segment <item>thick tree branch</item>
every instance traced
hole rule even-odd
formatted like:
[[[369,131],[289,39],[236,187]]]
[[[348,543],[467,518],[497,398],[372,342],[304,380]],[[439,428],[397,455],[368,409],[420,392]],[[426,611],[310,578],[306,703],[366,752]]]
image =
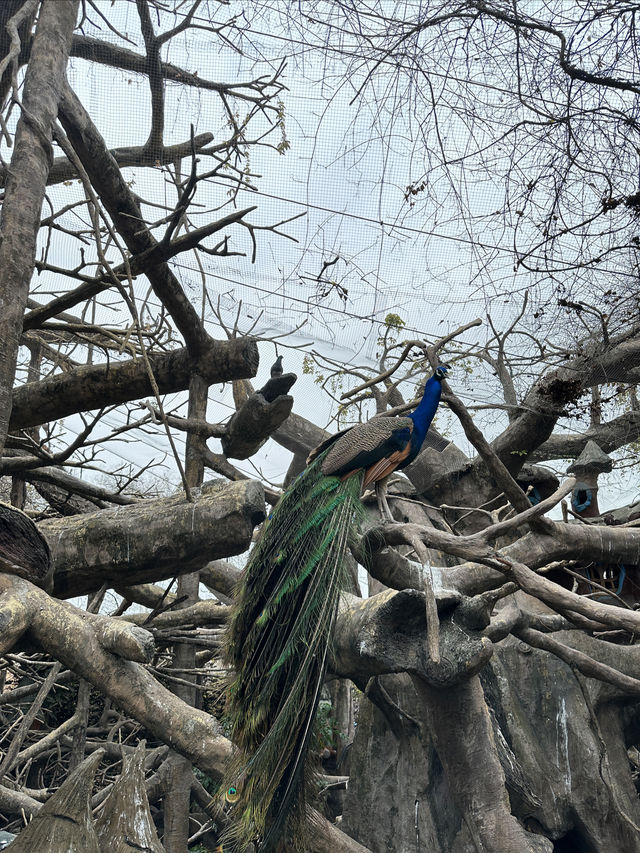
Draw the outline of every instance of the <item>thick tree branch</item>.
[[[640,680],[595,659],[590,655],[569,646],[550,635],[541,632],[529,627],[522,627],[513,632],[515,636],[534,647],[548,651],[589,677],[609,683],[618,689],[622,694],[638,698],[640,694]]]
[[[162,62],[162,75],[165,80],[209,91],[255,103],[264,103],[284,88],[278,80],[279,72],[269,78],[263,77],[243,82],[228,83],[211,81],[170,63]],[[103,39],[96,39],[78,34],[74,38],[71,49],[71,55],[142,75],[148,74],[148,64],[145,56],[108,42]]]
[[[119,586],[157,580],[200,569],[212,560],[244,552],[249,546],[255,525],[264,519],[263,490],[255,480],[231,484],[211,483],[204,486],[194,502],[187,502],[182,495],[151,501],[143,501],[125,508],[103,510],[72,517],[41,522],[38,527],[49,543],[54,567],[54,594],[60,597],[69,597],[97,590],[105,583]]]
[[[231,743],[221,735],[218,724],[209,714],[191,707],[160,685],[142,665],[115,655],[103,648],[95,633],[95,620],[87,619],[87,614],[65,603],[57,602],[41,590],[24,580],[8,575],[0,575],[0,586],[3,596],[14,598],[28,615],[28,635],[32,642],[90,682],[157,737],[188,758],[203,771],[218,780],[231,753]]]
[[[247,459],[259,449],[290,415],[293,404],[293,397],[286,393],[296,380],[295,374],[288,374],[270,380],[264,388],[250,395],[230,419],[225,434],[222,438],[222,447],[226,456],[238,459]]]
[[[561,366],[543,375],[532,387],[521,403],[521,412],[492,444],[494,451],[512,473],[517,472],[529,455],[549,439],[557,421],[569,403],[573,402],[586,390],[595,385],[607,382],[628,381],[629,371],[640,364],[640,334],[638,329],[633,329],[606,347],[599,341],[584,344],[581,353]]]
[[[233,597],[237,586],[241,578],[242,570],[230,562],[223,560],[215,560],[203,567],[200,571],[200,580],[210,589],[216,593],[220,593],[230,601]]]
[[[137,503],[138,499],[105,489],[90,482],[73,476],[62,469],[49,466],[45,466],[37,469],[21,472],[22,479],[35,484],[41,483],[49,484],[63,493],[58,497],[62,503],[65,494],[68,496],[79,495],[95,501],[109,503],[126,506]]]
[[[102,364],[81,366],[70,372],[57,374],[46,379],[18,387],[14,392],[14,406],[9,428],[16,430],[49,422],[79,411],[90,411],[96,408],[142,398],[153,394],[146,366],[141,358]],[[258,364],[258,352],[255,340],[237,337],[228,341],[209,340],[200,358],[194,362],[185,348],[166,353],[148,353],[149,359],[160,393],[164,394],[187,389],[192,371],[196,371],[210,384],[255,375]]]
[[[582,434],[553,434],[544,442],[529,456],[529,460],[537,462],[558,459],[575,459],[581,454],[589,440],[593,440],[606,453],[610,453],[640,438],[640,411],[631,410],[607,422],[591,427]]]
[[[505,574],[527,592],[563,613],[575,612],[594,621],[614,626],[636,634],[640,628],[640,615],[634,611],[600,603],[570,592],[531,570],[563,558],[584,559],[609,562],[614,554],[616,560],[634,565],[640,563],[640,531],[593,525],[576,525],[548,522],[544,533],[532,532],[497,552],[485,543],[483,535],[455,536],[446,532],[418,525],[383,525],[371,528],[363,538],[362,546],[373,551],[384,545],[410,544],[417,536],[426,546],[472,561],[465,565],[444,570],[443,579],[445,585],[465,594],[472,594],[504,583],[497,572]],[[394,575],[388,580],[409,579],[395,564]],[[496,571],[478,570],[478,563]]]
[[[441,620],[439,642],[441,660],[435,663],[429,653],[426,628],[424,593],[409,590],[397,591],[388,590],[367,599],[345,598],[340,610],[334,635],[331,668],[336,675],[351,678],[364,690],[370,678],[389,673],[408,672],[440,688],[458,683],[483,667],[492,654],[492,646],[488,639],[472,633],[458,624],[450,597],[444,596],[438,601],[439,609],[448,611],[448,617]]]
[[[316,447],[331,436],[327,431],[317,426],[302,416],[292,412],[284,422],[273,433],[271,437],[284,448],[295,454],[300,454],[305,457]]]
[[[206,132],[197,135],[191,140],[151,150],[146,146],[129,146],[110,149],[110,153],[120,168],[133,167],[156,167],[173,163],[192,154],[194,149],[198,153],[212,142],[214,138],[213,134]],[[67,157],[62,156],[54,158],[47,180],[47,185],[51,186],[77,178],[77,169]],[[228,144],[222,143],[213,147],[214,150],[225,150]],[[0,187],[4,183],[5,175],[0,167]]]
[[[225,625],[228,618],[229,607],[209,599],[197,601],[190,605],[177,609],[168,610],[153,617],[149,621],[147,613],[134,614],[122,617],[126,621],[136,625],[156,629],[186,626],[203,627],[209,626],[220,627]]]
[[[314,810],[309,817],[312,824],[312,837],[310,853],[335,853],[339,851],[343,853],[371,853],[371,851],[340,830],[338,826],[332,823],[322,814]]]
[[[71,143],[97,192],[110,215],[117,230],[132,253],[140,254],[156,246],[157,242],[146,226],[138,203],[125,181],[114,159],[86,110],[70,87],[66,84],[60,104],[59,116]],[[166,263],[159,263],[147,269],[147,274],[155,293],[168,310],[184,339],[191,357],[201,356],[209,346],[210,339],[197,313],[186,296],[179,282]]]

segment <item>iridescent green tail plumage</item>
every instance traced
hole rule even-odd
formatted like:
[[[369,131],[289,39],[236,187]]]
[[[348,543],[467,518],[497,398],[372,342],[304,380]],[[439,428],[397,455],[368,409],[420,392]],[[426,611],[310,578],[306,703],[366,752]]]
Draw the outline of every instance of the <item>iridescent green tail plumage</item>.
[[[236,673],[228,694],[228,711],[232,739],[240,751],[227,783],[238,788],[239,799],[233,810],[233,825],[226,841],[240,850],[251,841],[260,840],[260,853],[274,850],[283,831],[296,840],[296,850],[304,851],[303,830],[305,818],[305,757],[326,669],[330,637],[344,580],[344,558],[350,535],[363,512],[360,500],[361,474],[345,479],[323,476],[320,470],[322,456],[313,462],[284,494],[249,559],[228,630],[227,656]]]

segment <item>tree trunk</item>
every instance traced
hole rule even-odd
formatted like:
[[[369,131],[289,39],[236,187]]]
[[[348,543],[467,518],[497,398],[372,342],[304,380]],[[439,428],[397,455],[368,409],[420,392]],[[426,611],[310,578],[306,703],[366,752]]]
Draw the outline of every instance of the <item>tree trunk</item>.
[[[35,262],[36,240],[40,225],[41,211],[52,155],[52,125],[56,118],[78,8],[80,0],[43,0],[24,85],[21,115],[17,126],[15,144],[7,179],[0,221],[0,337],[3,343],[0,353],[0,451],[4,448],[11,410],[12,391],[23,318]]]
[[[553,655],[511,638],[496,643],[493,657],[479,675],[490,711],[482,708],[483,700],[477,684],[438,691],[404,675],[385,675],[379,679],[382,688],[362,699],[351,759],[351,776],[343,821],[346,830],[376,853],[413,853],[417,850],[445,853],[476,852],[461,809],[474,813],[484,805],[476,838],[480,851],[501,850],[513,827],[504,810],[506,806],[528,832],[508,849],[509,853],[537,843],[542,851],[552,842],[571,839],[572,849],[601,853],[640,853],[640,810],[626,751],[627,745],[637,742],[640,726],[634,698],[612,686],[584,677]],[[563,632],[554,636],[605,664],[636,678],[640,673],[640,647],[607,644],[576,632]],[[494,831],[498,834],[495,841],[486,839]],[[490,828],[504,825],[504,833]]]
[[[512,853],[516,850],[528,853],[551,851],[552,845],[541,838],[528,834],[512,815],[503,772],[498,756],[489,714],[478,675],[460,684],[443,690],[431,688],[422,679],[414,679],[414,684],[424,706],[425,716],[439,758],[442,764],[452,800],[462,815],[464,824],[455,843],[462,852],[464,843],[472,849],[489,853]]]
[[[189,836],[189,809],[193,774],[191,762],[177,753],[172,753],[168,759],[169,769],[164,805],[164,830],[163,843],[167,853],[182,853],[186,849]],[[187,434],[185,476],[189,487],[198,487],[202,482],[204,471],[202,448],[207,444],[200,436],[191,432]],[[195,681],[196,651],[194,645],[175,643],[173,651],[173,668],[179,678],[188,681]],[[194,375],[189,390],[188,418],[206,420],[208,387],[205,381]],[[199,600],[199,571],[179,577],[177,593],[178,598],[185,596],[185,601],[177,607],[185,609]],[[197,690],[184,684],[177,684],[171,689],[187,704],[195,707],[198,697]]]

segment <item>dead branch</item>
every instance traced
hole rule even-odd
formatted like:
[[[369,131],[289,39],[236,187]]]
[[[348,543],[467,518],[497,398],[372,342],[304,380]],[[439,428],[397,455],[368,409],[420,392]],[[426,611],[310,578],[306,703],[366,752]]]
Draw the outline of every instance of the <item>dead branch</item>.
[[[31,641],[91,683],[128,714],[137,720],[157,737],[188,758],[198,767],[213,778],[219,778],[230,753],[230,743],[220,734],[218,725],[211,716],[188,705],[161,686],[153,676],[140,664],[117,655],[104,647],[96,627],[100,623],[117,622],[106,617],[100,617],[81,611],[69,604],[57,601],[23,579],[0,574],[0,588],[3,597],[15,600],[16,607],[28,615],[28,633]],[[141,629],[122,622],[118,631],[124,638]],[[184,727],[183,720],[189,719],[189,725]]]
[[[49,422],[80,411],[90,411],[96,408],[143,398],[152,395],[153,391],[145,364],[139,358],[102,364],[80,366],[69,372],[51,376],[38,382],[20,386],[14,390],[10,429],[16,430]],[[256,375],[258,363],[258,351],[254,340],[245,338],[226,341],[209,341],[201,360],[193,361],[185,348],[166,353],[148,353],[159,392],[164,394],[187,389],[192,372],[196,371],[210,384]]]
[[[236,483],[211,483],[205,485],[193,503],[187,502],[182,495],[138,503],[125,509],[110,509],[42,522],[38,527],[49,543],[54,567],[53,581],[55,594],[62,597],[78,595],[97,590],[105,582],[117,586],[156,580],[203,568],[210,560],[244,552],[250,543],[255,525],[264,519],[264,504],[262,490],[258,482],[249,480]]]

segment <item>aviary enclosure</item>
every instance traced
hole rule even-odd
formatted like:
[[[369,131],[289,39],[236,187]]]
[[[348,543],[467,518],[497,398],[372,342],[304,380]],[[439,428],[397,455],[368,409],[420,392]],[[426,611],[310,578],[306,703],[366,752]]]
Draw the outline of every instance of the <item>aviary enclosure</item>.
[[[638,272],[639,137],[637,3],[525,2],[162,0],[6,0],[0,6],[0,466],[0,842],[13,851],[346,851],[350,853],[640,852],[639,751],[640,506],[638,495],[640,332]]]

